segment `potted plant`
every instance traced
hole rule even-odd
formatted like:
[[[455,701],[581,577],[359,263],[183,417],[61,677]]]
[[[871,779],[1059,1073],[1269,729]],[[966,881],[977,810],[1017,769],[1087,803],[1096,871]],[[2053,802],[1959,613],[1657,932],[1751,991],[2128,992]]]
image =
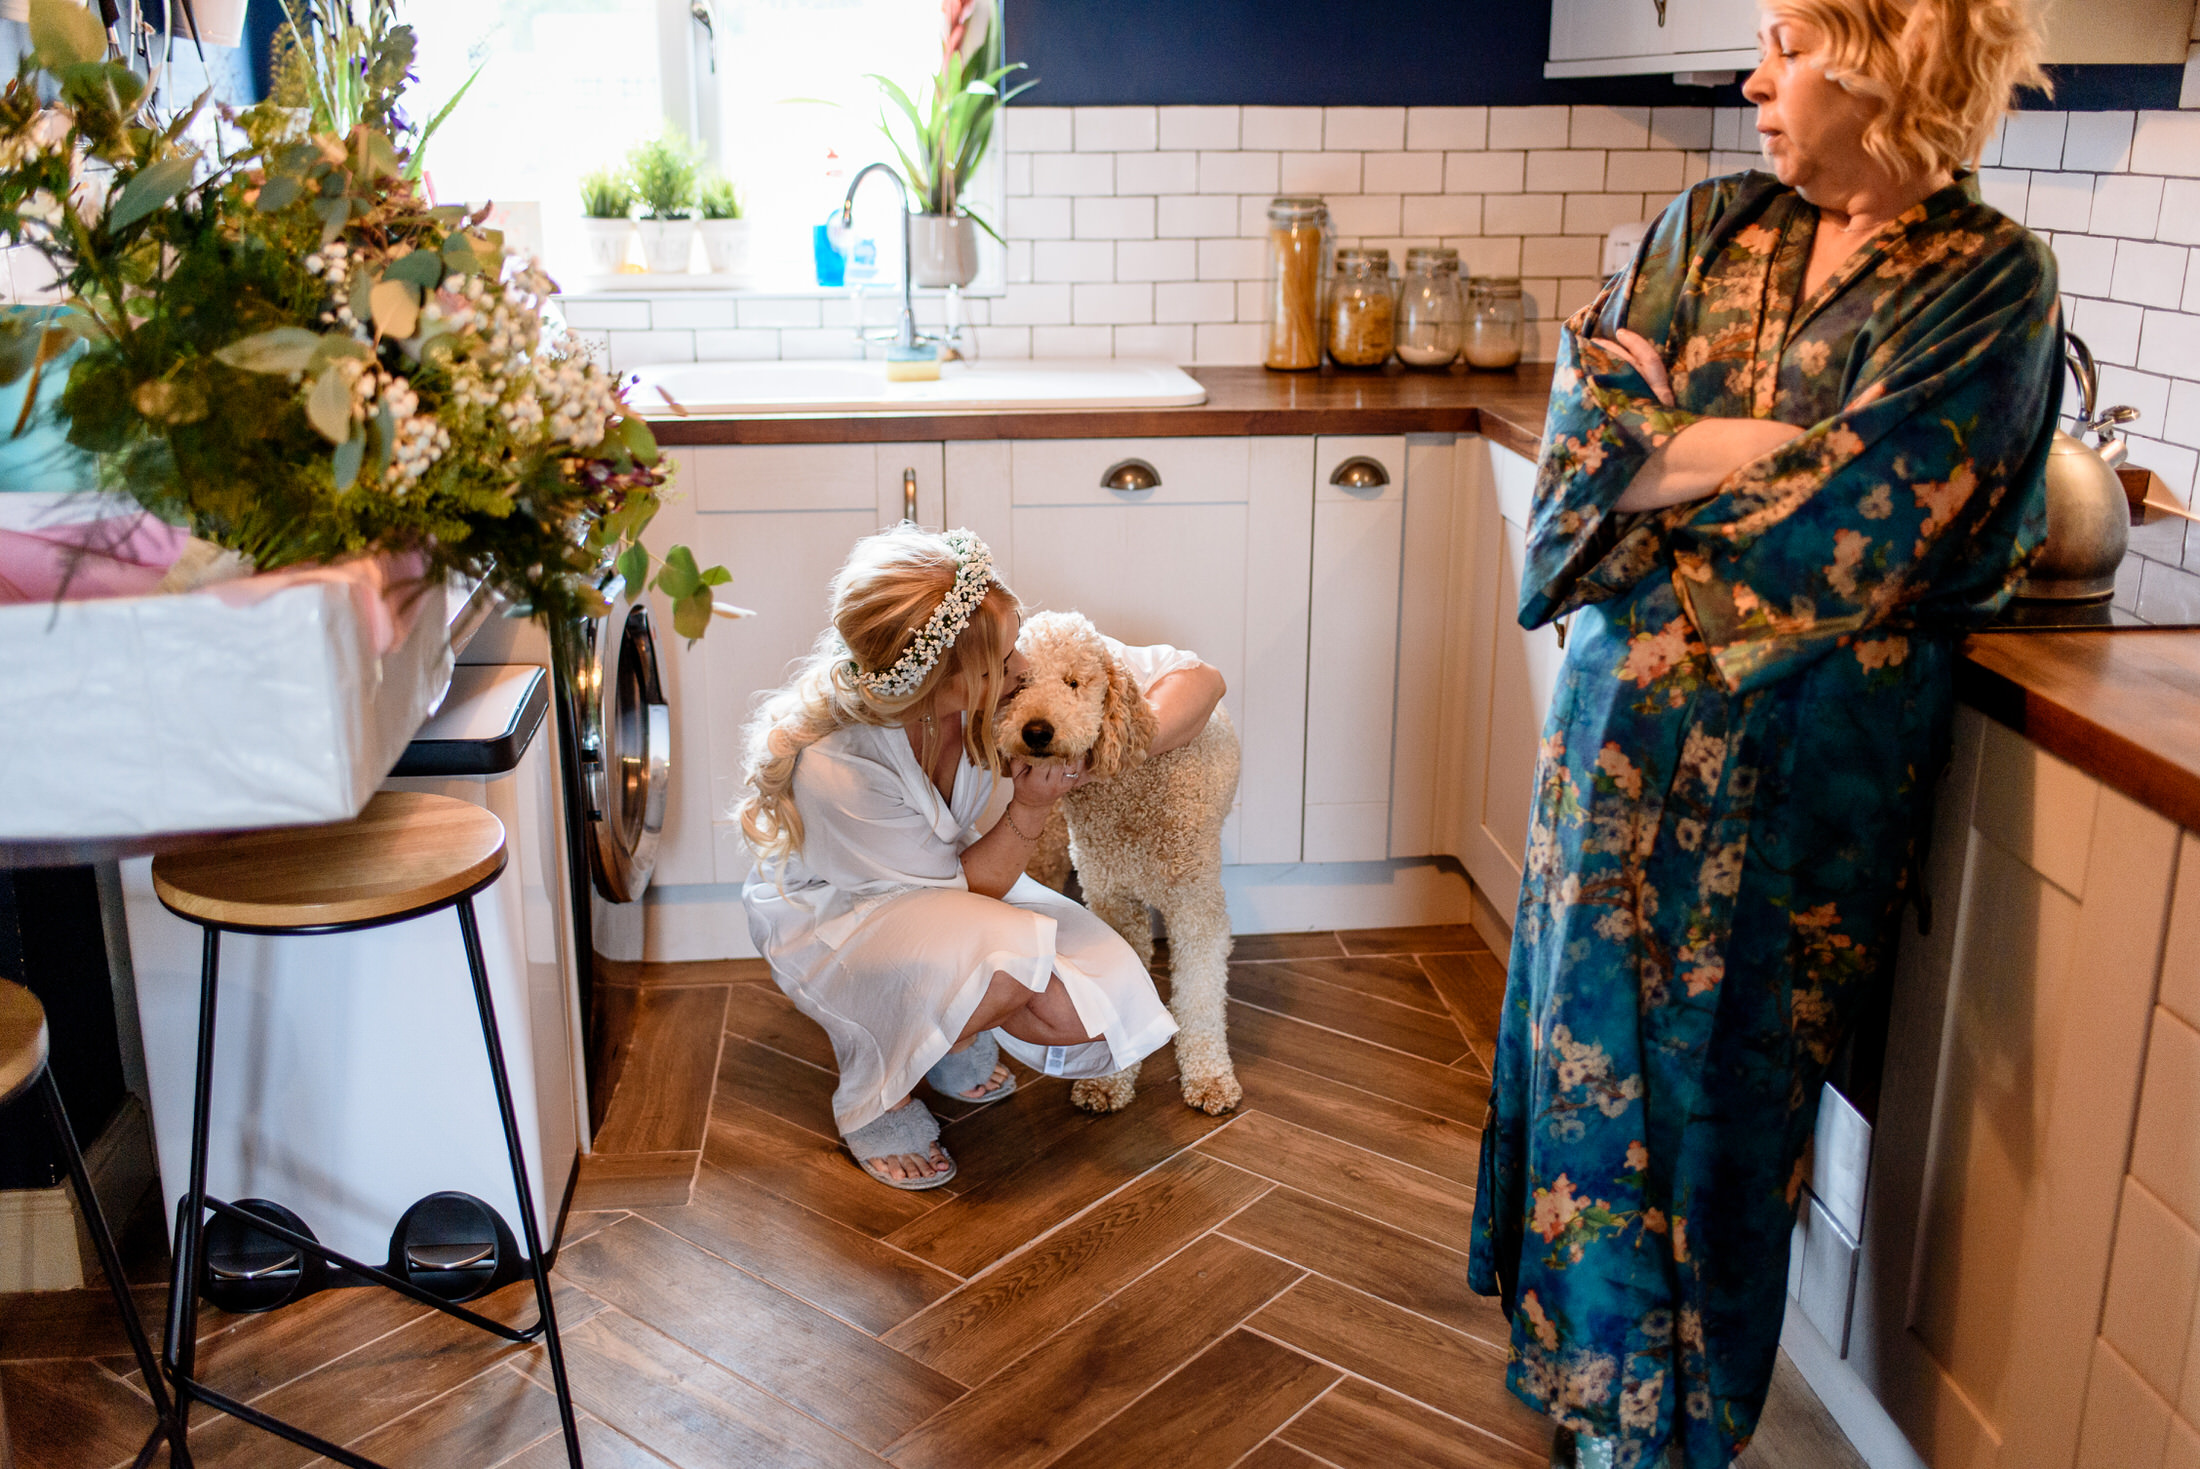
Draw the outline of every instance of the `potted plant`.
[[[996,0],[943,0],[942,68],[929,82],[923,108],[888,77],[870,75],[905,120],[913,136],[908,146],[882,113],[880,127],[895,148],[912,193],[923,207],[910,221],[909,270],[913,284],[930,287],[968,285],[978,271],[976,228],[1000,240],[998,232],[961,205],[961,188],[986,153],[999,106],[1036,83],[1026,82],[1003,93],[1001,81],[1023,63],[1002,64],[1003,45]]]
[[[636,195],[646,211],[638,222],[647,270],[657,273],[687,273],[696,226],[689,213],[696,205],[700,164],[689,142],[667,131],[638,145],[629,155],[627,167]]]
[[[635,226],[630,216],[635,200],[634,188],[621,168],[602,168],[584,175],[579,182],[591,271],[598,274],[615,274],[625,270]]]
[[[737,282],[746,274],[749,255],[749,222],[744,218],[736,189],[730,181],[714,174],[704,179],[699,192],[700,228],[710,271],[731,275]]]

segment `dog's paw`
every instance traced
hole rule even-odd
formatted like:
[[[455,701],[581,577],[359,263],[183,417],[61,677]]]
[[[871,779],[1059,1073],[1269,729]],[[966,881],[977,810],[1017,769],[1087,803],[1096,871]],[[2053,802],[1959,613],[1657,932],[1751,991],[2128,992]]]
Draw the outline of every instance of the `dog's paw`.
[[[1185,1076],[1182,1081],[1182,1090],[1187,1105],[1211,1115],[1220,1115],[1235,1108],[1243,1098],[1242,1088],[1232,1072],[1224,1071],[1210,1076]]]
[[[1129,1104],[1135,1093],[1135,1077],[1120,1073],[1107,1077],[1081,1079],[1074,1082],[1071,1091],[1071,1100],[1077,1106],[1090,1112],[1107,1113],[1118,1111]]]

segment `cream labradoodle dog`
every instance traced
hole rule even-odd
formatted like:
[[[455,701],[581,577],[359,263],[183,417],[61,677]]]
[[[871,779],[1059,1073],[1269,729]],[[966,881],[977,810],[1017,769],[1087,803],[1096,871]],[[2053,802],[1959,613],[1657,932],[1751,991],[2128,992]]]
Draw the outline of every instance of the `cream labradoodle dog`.
[[[1089,777],[1060,801],[1068,827],[1068,849],[1043,843],[1029,870],[1036,880],[1060,888],[1073,860],[1087,905],[1128,941],[1144,963],[1154,956],[1148,904],[1160,912],[1170,946],[1175,1043],[1186,1103],[1214,1115],[1235,1107],[1243,1094],[1231,1066],[1225,1031],[1225,992],[1231,940],[1221,876],[1220,832],[1235,796],[1240,766],[1239,739],[1220,705],[1189,745],[1148,758],[1158,722],[1136,683],[1089,620],[1075,612],[1045,612],[1026,619],[1017,645],[1031,665],[1024,687],[1000,710],[1001,747],[1016,758],[1041,762],[1090,760]],[[1115,1111],[1132,1100],[1138,1067],[1073,1084],[1072,1100],[1090,1111]]]

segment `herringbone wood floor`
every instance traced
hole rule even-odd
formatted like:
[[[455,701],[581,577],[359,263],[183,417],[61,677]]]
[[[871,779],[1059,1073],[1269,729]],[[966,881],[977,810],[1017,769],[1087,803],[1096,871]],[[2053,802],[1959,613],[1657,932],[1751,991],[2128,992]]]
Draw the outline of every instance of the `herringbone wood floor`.
[[[947,1189],[894,1193],[858,1175],[832,1134],[830,1049],[753,962],[644,966],[614,998],[634,1019],[632,1046],[573,1206],[559,1263],[560,1314],[592,1467],[845,1466],[970,1469],[1199,1464],[1204,1469],[1542,1466],[1549,1428],[1503,1391],[1505,1326],[1494,1304],[1467,1291],[1463,1254],[1502,967],[1468,928],[1241,937],[1232,974],[1231,1036],[1246,1103],[1223,1120],[1184,1107],[1167,1051],[1147,1064],[1138,1099],[1124,1113],[1095,1119],[1068,1105],[1065,1084],[1022,1073],[1018,1095],[981,1110],[936,1103],[961,1172]],[[540,1349],[509,1348],[381,1291],[329,1291],[266,1317],[208,1316],[200,1362],[212,1382],[390,1465],[546,1468],[564,1463]],[[0,1298],[0,1374],[20,1469],[126,1464],[140,1437],[146,1405],[101,1294]],[[1750,1469],[1842,1469],[1861,1464],[1785,1364]],[[309,1456],[222,1419],[193,1439],[201,1465],[289,1469]],[[140,1297],[155,1323],[164,1291],[148,1284]],[[531,1315],[517,1287],[495,1305]]]

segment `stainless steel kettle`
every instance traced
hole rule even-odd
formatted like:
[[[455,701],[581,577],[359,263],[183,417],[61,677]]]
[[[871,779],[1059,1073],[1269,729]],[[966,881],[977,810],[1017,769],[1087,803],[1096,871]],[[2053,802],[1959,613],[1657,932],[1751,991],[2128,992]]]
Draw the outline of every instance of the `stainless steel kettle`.
[[[2045,546],[2015,591],[2019,599],[2064,602],[2109,600],[2129,543],[2130,505],[2115,470],[2128,450],[2118,435],[2119,427],[2138,418],[2138,410],[2122,405],[2097,413],[2098,375],[2091,353],[2077,335],[2066,334],[2068,361],[2081,389],[2078,433],[2094,433],[2098,447],[2058,430],[2054,434],[2046,471],[2048,529]]]

